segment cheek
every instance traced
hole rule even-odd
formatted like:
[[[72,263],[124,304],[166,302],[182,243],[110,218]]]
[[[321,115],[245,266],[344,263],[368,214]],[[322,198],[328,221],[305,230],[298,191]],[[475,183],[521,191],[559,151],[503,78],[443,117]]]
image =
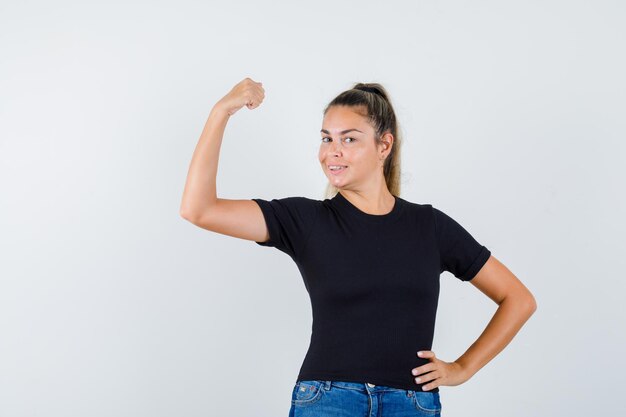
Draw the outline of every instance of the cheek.
[[[351,155],[351,159],[356,163],[361,166],[368,166],[372,164],[372,161],[376,159],[375,155],[368,151],[363,149],[355,150]]]

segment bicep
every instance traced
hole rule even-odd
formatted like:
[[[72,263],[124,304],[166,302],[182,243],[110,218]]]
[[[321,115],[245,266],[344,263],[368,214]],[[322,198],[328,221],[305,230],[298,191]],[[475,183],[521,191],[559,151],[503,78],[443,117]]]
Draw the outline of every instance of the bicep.
[[[226,235],[239,238],[259,242],[266,242],[269,238],[269,231],[264,217],[260,207],[254,200],[246,199],[226,199],[218,198],[217,203],[195,217],[188,220],[197,226],[207,230]]]
[[[473,278],[469,282],[491,299],[499,305],[508,297],[526,297],[534,303],[534,299],[531,293],[517,277],[502,263],[495,257],[492,254],[487,261]]]

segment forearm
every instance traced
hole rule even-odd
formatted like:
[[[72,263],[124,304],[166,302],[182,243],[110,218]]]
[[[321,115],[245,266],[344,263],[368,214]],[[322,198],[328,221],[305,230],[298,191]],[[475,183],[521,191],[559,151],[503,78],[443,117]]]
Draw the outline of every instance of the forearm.
[[[500,352],[507,346],[523,325],[528,320],[535,310],[534,302],[523,298],[517,298],[511,297],[502,301],[495,313],[483,332],[473,344],[468,348],[466,352],[455,361],[461,365],[468,379],[495,357]]]
[[[230,116],[228,112],[217,104],[211,111],[203,130],[192,157],[183,194],[180,210],[181,216],[190,218],[217,202],[216,180],[220,149],[226,125]]]

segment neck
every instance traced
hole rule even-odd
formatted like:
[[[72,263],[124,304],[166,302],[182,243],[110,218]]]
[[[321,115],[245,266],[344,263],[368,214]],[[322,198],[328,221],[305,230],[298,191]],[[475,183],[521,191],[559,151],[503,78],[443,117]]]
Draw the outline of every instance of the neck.
[[[395,204],[395,198],[386,187],[383,189],[366,192],[358,190],[339,190],[342,196],[355,206],[359,208],[360,210],[369,214],[386,214],[392,211]]]

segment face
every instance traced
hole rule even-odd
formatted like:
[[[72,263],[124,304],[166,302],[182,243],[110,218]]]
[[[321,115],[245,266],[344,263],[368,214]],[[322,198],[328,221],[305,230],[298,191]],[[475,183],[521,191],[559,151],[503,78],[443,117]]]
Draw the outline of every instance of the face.
[[[345,106],[334,106],[329,109],[324,117],[318,158],[323,170],[332,185],[339,189],[363,188],[362,186],[382,175],[384,158],[388,155],[391,149],[392,138],[390,134],[385,134],[381,145],[376,144],[374,129],[365,117]],[[331,170],[331,166],[342,166],[337,170]]]

